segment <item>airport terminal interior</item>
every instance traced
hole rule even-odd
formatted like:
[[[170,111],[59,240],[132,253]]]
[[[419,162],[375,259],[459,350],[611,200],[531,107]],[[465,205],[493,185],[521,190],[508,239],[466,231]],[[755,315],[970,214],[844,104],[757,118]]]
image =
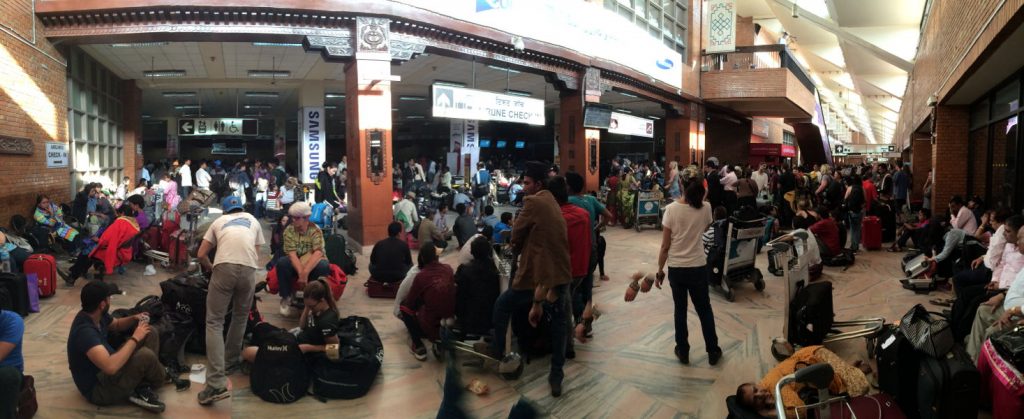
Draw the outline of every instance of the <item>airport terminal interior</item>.
[[[1024,189],[1024,142],[1017,125],[1024,93],[1024,0],[282,0],[272,3],[214,0],[3,0],[0,14],[0,418],[206,418],[370,417],[391,418],[1024,418]]]

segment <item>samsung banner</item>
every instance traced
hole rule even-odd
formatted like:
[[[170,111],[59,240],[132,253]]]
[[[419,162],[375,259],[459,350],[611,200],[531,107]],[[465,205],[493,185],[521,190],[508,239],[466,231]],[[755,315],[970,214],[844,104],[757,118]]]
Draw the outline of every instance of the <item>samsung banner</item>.
[[[608,129],[608,133],[653,138],[654,134],[654,121],[649,119],[637,117],[628,114],[616,112],[612,112],[611,117],[611,121]]]
[[[533,125],[545,125],[544,104],[543,100],[503,94],[473,89],[436,85],[432,85],[432,99],[433,103],[432,112],[434,117],[473,120],[483,120],[522,123]]]
[[[644,30],[598,4],[591,4],[581,0],[393,0],[476,24],[489,27],[512,34],[575,50],[582,54],[618,63],[677,88],[682,88],[682,69],[685,64],[681,55],[674,49],[665,45],[660,36],[654,37]]]
[[[480,150],[479,143],[478,121],[472,120],[453,119],[450,123],[450,149],[449,166],[454,176],[470,176],[475,168],[475,164],[479,159],[479,154]],[[466,156],[470,156],[467,161]]]
[[[306,107],[300,109],[299,117],[301,134],[299,151],[300,159],[300,182],[305,184],[314,183],[325,160],[326,136],[324,122],[324,107]]]

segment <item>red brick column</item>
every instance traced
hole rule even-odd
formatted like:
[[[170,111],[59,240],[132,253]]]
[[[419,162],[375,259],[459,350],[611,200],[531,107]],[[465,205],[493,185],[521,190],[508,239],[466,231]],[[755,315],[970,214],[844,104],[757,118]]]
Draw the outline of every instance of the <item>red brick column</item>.
[[[932,147],[931,166],[934,170],[933,181],[933,213],[940,213],[941,209],[946,208],[950,198],[955,195],[965,195],[967,188],[967,182],[966,163],[964,159],[968,145],[969,129],[969,108],[965,106],[938,106],[934,112],[935,124],[935,141]]]
[[[932,168],[932,146],[930,137],[913,139],[912,141],[911,152],[911,170],[913,174],[913,183],[910,197],[911,201],[923,199],[923,189],[929,172]]]
[[[678,162],[680,167],[685,167],[691,163],[690,140],[690,136],[691,132],[696,133],[696,129],[691,129],[691,125],[696,125],[695,121],[692,121],[688,118],[681,116],[669,116],[664,119],[665,127],[665,145],[666,167],[668,162],[674,161]]]
[[[123,138],[124,172],[123,176],[129,177],[133,188],[143,163],[142,149],[136,146],[142,144],[142,130],[141,111],[142,105],[141,90],[136,85],[135,80],[127,80],[122,82],[121,89],[121,97],[123,113],[122,128]],[[122,179],[113,179],[119,183]]]
[[[593,131],[588,139],[587,131],[583,125],[584,101],[580,90],[562,92],[560,99],[560,113],[558,147],[560,169],[562,173],[573,172],[580,174],[585,179],[585,191],[596,191],[599,187],[599,175],[597,171],[590,171],[589,141],[596,140],[600,148],[599,132],[595,137]],[[598,148],[597,156],[600,156]]]
[[[392,204],[392,158],[394,151],[392,147],[392,98],[390,81],[377,81],[372,78],[390,74],[390,61],[355,60],[345,66],[346,98],[346,153],[348,160],[348,183],[349,205],[347,219],[348,235],[361,246],[367,246],[387,237],[387,226],[393,221]],[[370,150],[369,140],[372,133],[379,133],[383,149],[383,176],[375,176],[369,172]]]

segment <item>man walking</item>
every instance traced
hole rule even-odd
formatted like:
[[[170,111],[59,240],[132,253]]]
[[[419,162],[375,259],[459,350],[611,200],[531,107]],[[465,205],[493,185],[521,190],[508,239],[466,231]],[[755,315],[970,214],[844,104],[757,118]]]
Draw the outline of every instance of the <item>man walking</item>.
[[[183,164],[178,170],[181,179],[180,184],[183,199],[186,198],[190,195],[193,185],[192,172],[190,167],[191,161],[190,159],[185,159]]]
[[[529,311],[528,318],[531,325],[537,327],[546,308],[551,313],[550,340],[552,347],[552,355],[549,379],[552,397],[558,397],[562,394],[563,367],[565,362],[566,340],[569,305],[569,284],[572,280],[567,229],[560,206],[544,185],[550,166],[537,162],[529,162],[526,166],[523,182],[523,207],[513,224],[511,239],[514,251],[520,255],[516,272],[511,287],[500,295],[495,305],[493,322],[495,333],[492,351],[500,360],[505,349],[505,331],[513,314]]]
[[[242,340],[253,298],[256,275],[259,266],[259,249],[265,242],[259,221],[249,213],[243,211],[243,206],[239,197],[229,196],[222,201],[223,215],[213,222],[203,239],[198,252],[199,260],[205,271],[212,271],[207,299],[206,332],[206,347],[209,369],[206,388],[198,394],[198,404],[206,406],[230,396],[227,389],[227,373],[239,370],[241,365]],[[223,333],[224,319],[229,311],[232,315],[226,340]],[[208,255],[216,247],[215,261],[212,265]]]
[[[204,160],[200,162],[199,168],[196,172],[196,185],[198,189],[206,191],[210,191],[212,177],[207,170],[207,162]]]
[[[482,210],[488,204],[491,188],[491,177],[483,162],[478,162],[476,166],[477,170],[473,177],[473,190],[472,194],[476,201],[474,207],[477,211],[475,217],[479,221],[482,217],[483,212]]]

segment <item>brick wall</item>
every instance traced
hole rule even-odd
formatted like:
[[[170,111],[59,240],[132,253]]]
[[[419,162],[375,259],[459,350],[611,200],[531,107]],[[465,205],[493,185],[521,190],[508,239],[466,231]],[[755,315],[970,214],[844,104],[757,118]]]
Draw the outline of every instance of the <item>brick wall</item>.
[[[895,139],[900,146],[911,140],[912,132],[924,122],[930,111],[927,105],[927,97],[936,93],[940,101],[972,69],[988,50],[996,47],[993,42],[1018,26],[1013,20],[1020,19],[1024,0],[1008,0],[1000,6],[1000,0],[978,0],[974,1],[934,1],[927,24],[923,31],[914,68],[911,72],[897,126]],[[975,36],[981,35],[974,43]]]
[[[0,135],[32,139],[34,149],[31,155],[0,154],[0,178],[5,185],[0,190],[0,226],[6,226],[13,213],[30,216],[37,194],[45,193],[58,202],[66,202],[70,194],[70,168],[46,169],[45,142],[68,142],[66,118],[66,67],[32,47],[32,20],[30,0],[5,0],[0,3],[0,16],[4,16],[3,24],[18,35],[0,32],[0,73],[4,79],[0,81]],[[60,61],[64,59],[43,36],[41,30],[36,35],[36,47]]]
[[[965,195],[967,187],[967,167],[963,162],[951,164],[949,160],[954,156],[962,156],[968,145],[969,123],[969,112],[967,106],[938,106],[935,111],[936,131],[935,141],[933,145],[931,159],[934,170],[933,181],[933,212],[937,212],[946,207],[950,198],[955,195]]]
[[[923,188],[927,179],[928,173],[932,168],[932,146],[930,138],[916,139],[912,142],[911,163],[911,170],[913,174],[913,183],[910,200],[919,200],[923,199]]]

